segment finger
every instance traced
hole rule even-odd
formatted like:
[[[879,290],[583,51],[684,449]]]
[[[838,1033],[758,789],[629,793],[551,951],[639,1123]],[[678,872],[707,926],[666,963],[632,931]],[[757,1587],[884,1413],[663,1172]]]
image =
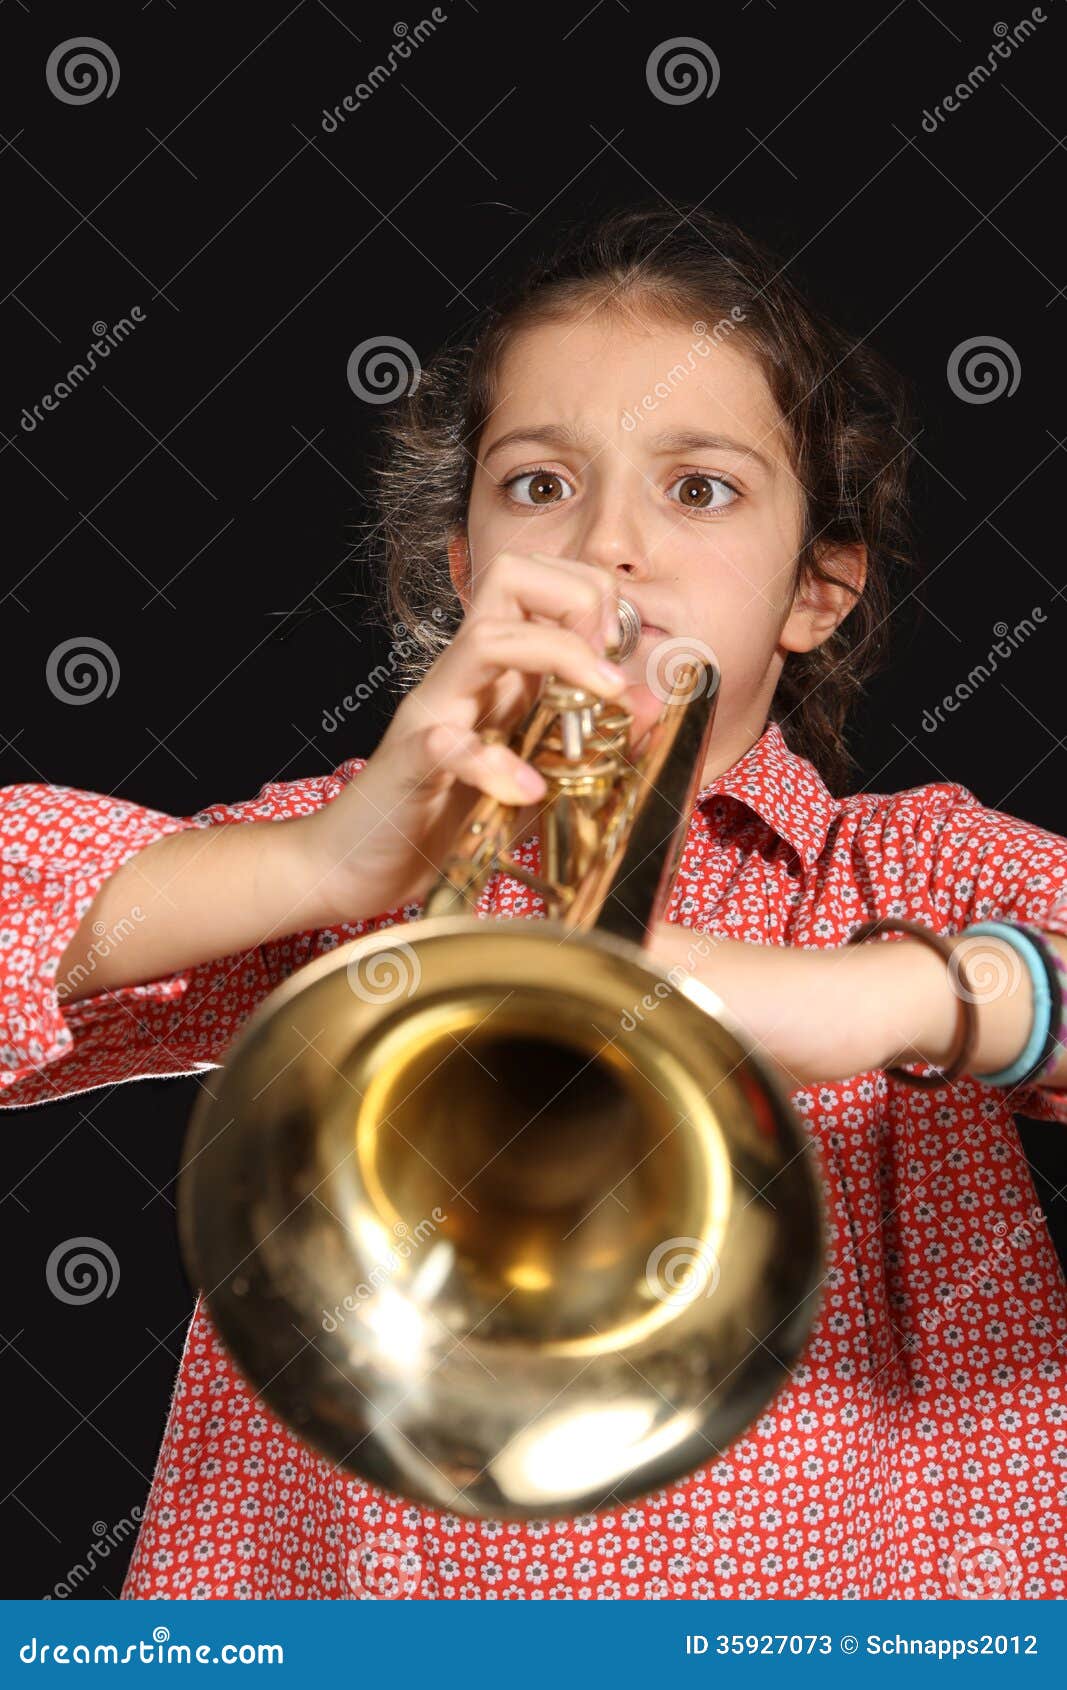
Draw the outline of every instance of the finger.
[[[509,804],[526,804],[547,794],[547,783],[539,772],[501,742],[487,743],[475,732],[456,728],[448,723],[438,723],[424,735],[424,752],[429,768],[436,774],[447,772],[465,784],[501,802]]]
[[[597,630],[599,637],[605,646],[617,644],[619,638],[618,589],[614,573],[601,567],[592,565],[581,560],[553,554],[534,552],[531,556],[583,579],[588,579],[591,570],[594,585],[600,596]],[[580,623],[573,623],[584,631]]]
[[[604,570],[584,562],[540,553],[526,554],[503,552],[492,561],[485,573],[478,598],[478,610],[490,616],[519,618],[534,615],[547,617],[583,632],[600,651],[618,638],[617,594],[613,577]]]
[[[623,670],[597,654],[578,631],[545,622],[504,620],[478,615],[464,625],[424,683],[428,700],[481,691],[507,669],[534,675],[551,674],[602,697],[616,698],[627,683]]]

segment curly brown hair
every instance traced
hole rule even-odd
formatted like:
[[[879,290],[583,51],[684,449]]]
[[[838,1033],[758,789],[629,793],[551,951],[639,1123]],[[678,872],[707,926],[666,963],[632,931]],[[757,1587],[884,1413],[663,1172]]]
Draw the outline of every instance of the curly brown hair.
[[[539,256],[497,304],[483,312],[428,362],[415,389],[383,415],[377,454],[370,463],[380,516],[369,547],[387,617],[405,630],[397,671],[403,687],[416,683],[449,642],[463,615],[448,571],[447,538],[464,527],[481,432],[494,404],[496,378],[510,341],[523,328],[583,311],[614,310],[671,321],[731,319],[736,335],[759,363],[784,421],[795,474],[806,496],[803,534],[795,565],[794,591],[810,578],[833,580],[821,561],[835,546],[858,541],[867,547],[868,567],[864,591],[836,631],[817,649],[788,655],[770,710],[792,749],[812,762],[833,793],[845,792],[856,762],[844,738],[852,704],[884,659],[896,571],[912,568],[907,492],[912,431],[910,390],[902,377],[877,353],[850,338],[803,299],[772,252],[736,225],[696,207],[673,210],[656,205],[607,214],[592,226],[570,227],[551,256]]]

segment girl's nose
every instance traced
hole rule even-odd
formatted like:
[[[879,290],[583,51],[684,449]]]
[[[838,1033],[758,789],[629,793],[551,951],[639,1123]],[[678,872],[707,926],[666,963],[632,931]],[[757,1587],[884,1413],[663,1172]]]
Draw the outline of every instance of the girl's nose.
[[[624,578],[634,578],[646,573],[645,552],[638,517],[633,505],[633,500],[623,488],[615,488],[609,493],[604,489],[585,506],[582,531],[574,537],[579,547],[577,556]]]
[[[587,537],[579,543],[578,557],[624,579],[641,579],[647,575],[648,570],[643,553],[632,537],[617,540],[600,537]]]

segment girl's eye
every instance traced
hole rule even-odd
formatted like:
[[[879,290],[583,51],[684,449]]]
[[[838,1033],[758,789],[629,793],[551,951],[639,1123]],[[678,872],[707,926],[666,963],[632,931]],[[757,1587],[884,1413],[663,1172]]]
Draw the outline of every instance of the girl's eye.
[[[740,497],[738,490],[722,477],[690,471],[676,480],[668,490],[668,496],[685,507],[697,511],[714,512],[727,507]],[[574,496],[574,488],[557,472],[539,469],[518,475],[501,484],[504,496],[513,502],[528,507],[543,507],[563,502]]]
[[[557,503],[573,496],[573,490],[563,478],[554,472],[537,470],[519,475],[504,483],[505,490],[517,503],[528,506],[542,506]]]
[[[740,495],[730,483],[720,477],[696,473],[689,473],[679,478],[668,490],[668,497],[672,496],[674,489],[678,490],[677,501],[686,508],[697,510],[718,510],[732,504]],[[716,498],[716,489],[728,497]]]

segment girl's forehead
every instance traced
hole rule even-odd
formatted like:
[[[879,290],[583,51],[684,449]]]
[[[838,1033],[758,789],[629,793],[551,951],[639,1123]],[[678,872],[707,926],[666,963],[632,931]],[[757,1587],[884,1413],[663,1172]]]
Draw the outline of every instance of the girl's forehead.
[[[509,340],[496,374],[495,399],[483,440],[519,427],[561,422],[572,428],[603,432],[617,426],[621,418],[632,441],[635,420],[644,423],[653,413],[659,429],[691,428],[744,436],[768,456],[790,460],[785,425],[758,358],[728,321],[632,321],[612,314],[590,314],[527,325]]]

